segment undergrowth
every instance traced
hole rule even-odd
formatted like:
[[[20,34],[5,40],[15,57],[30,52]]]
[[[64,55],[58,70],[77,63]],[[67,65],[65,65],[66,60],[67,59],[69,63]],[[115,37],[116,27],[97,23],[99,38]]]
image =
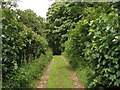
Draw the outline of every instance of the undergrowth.
[[[79,63],[81,62],[77,63],[80,65],[76,67],[73,67],[75,66],[71,64],[73,70],[76,72],[77,76],[82,84],[83,84],[85,88],[87,88],[89,84],[89,80],[90,81],[93,68],[92,67],[89,63],[89,66],[86,62],[86,65],[83,66]],[[64,51],[62,54],[70,64],[71,60],[70,59],[69,56],[66,55]]]
[[[51,60],[52,58],[52,54],[48,54],[50,55],[41,55],[41,57],[35,60],[33,60],[25,66],[23,66],[18,70],[16,71],[15,75],[12,75],[11,78],[4,83],[3,84],[3,88],[29,88],[27,87],[32,88],[34,88],[35,84],[41,79],[39,79],[43,72],[46,67]]]

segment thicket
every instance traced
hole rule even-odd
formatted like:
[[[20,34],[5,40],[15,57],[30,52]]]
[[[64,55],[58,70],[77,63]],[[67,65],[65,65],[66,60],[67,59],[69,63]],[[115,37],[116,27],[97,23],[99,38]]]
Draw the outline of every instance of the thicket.
[[[59,54],[63,51],[64,51],[67,57],[68,57],[73,68],[81,68],[89,67],[92,71],[89,73],[85,73],[88,78],[88,83],[87,87],[91,88],[91,87],[95,88],[96,87],[119,87],[120,85],[120,55],[120,28],[119,21],[120,23],[119,12],[119,7],[120,3],[119,2],[115,3],[103,3],[97,2],[99,3],[93,2],[94,3],[82,2],[77,3],[73,2],[69,2],[71,3],[54,3],[51,7],[48,12],[47,23],[46,25],[48,29],[46,30],[48,37],[49,45],[52,49],[54,53],[55,54]],[[60,53],[55,53],[58,51]]]
[[[64,50],[63,42],[64,43],[68,38],[68,36],[67,31],[68,33],[70,29],[74,28],[74,24],[78,21],[80,20],[81,16],[80,17],[82,9],[83,8],[85,8],[84,3],[81,4],[81,3],[63,3],[60,2],[52,4],[51,8],[49,8],[47,13],[46,28],[46,37],[49,43],[49,46],[52,48],[53,54],[61,54]],[[79,8],[80,4],[82,5],[81,8],[80,6]]]
[[[31,10],[27,10],[23,11],[18,9],[15,9],[15,3],[13,6],[12,2],[3,2],[2,7],[2,44],[2,73],[3,87],[6,88],[26,87],[33,87],[29,84],[31,83],[32,85],[32,80],[34,80],[40,76],[37,75],[40,75],[47,64],[51,59],[52,58],[52,54],[51,50],[48,46],[47,40],[45,38],[43,32],[44,28],[44,24],[43,19],[39,16],[38,16]]]
[[[46,23],[45,28],[46,26],[46,37],[49,43],[49,46],[52,48],[53,54],[60,54],[64,51],[65,47],[64,47],[63,43],[68,40],[68,34],[70,30],[75,28],[76,23],[84,17],[85,17],[90,14],[89,13],[88,11],[84,11],[85,8],[91,7],[95,8],[99,7],[103,7],[104,9],[108,9],[106,13],[110,11],[110,4],[106,3],[97,3],[95,2],[94,4],[86,2],[80,3],[82,2],[77,3],[73,2],[59,2],[52,4],[52,6],[48,9]],[[104,10],[103,11],[99,11],[96,13],[103,12],[104,12]]]

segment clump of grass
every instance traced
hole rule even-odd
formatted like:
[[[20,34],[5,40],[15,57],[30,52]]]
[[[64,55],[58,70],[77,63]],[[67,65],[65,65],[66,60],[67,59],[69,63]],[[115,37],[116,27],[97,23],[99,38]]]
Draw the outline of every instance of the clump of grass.
[[[70,63],[71,59],[70,60],[69,55],[68,57],[64,51],[62,54],[65,58],[66,56],[66,59],[71,65],[73,69],[77,74],[78,77],[80,81],[84,86],[86,89],[88,87],[90,80],[93,69],[93,68],[90,63],[86,63],[88,62],[84,63],[80,61],[79,60],[78,64],[77,68],[76,68],[74,63]]]
[[[89,80],[91,75],[92,69],[88,66],[84,67],[85,68],[81,67],[80,67],[75,70],[75,72],[76,72],[78,77],[81,82],[82,84],[83,82],[83,84],[87,89],[89,82]]]

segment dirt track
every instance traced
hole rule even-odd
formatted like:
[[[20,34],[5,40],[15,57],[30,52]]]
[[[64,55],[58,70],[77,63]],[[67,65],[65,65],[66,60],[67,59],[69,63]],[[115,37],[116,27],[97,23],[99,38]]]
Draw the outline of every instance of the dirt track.
[[[67,64],[67,68],[69,72],[69,74],[71,78],[73,81],[72,87],[75,88],[84,88],[83,84],[81,83],[76,74],[73,70],[70,65],[62,55],[61,58],[63,58],[64,62]],[[46,70],[42,76],[41,76],[40,80],[41,80],[37,87],[38,88],[46,88],[46,84],[48,80],[50,74],[52,63],[53,65],[54,59],[53,57],[53,59],[49,65],[48,66]]]

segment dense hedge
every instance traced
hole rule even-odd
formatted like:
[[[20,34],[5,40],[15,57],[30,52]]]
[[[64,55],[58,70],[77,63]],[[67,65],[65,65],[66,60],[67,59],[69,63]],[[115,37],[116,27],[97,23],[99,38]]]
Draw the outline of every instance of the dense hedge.
[[[88,64],[89,68],[91,68],[94,70],[87,76],[91,75],[89,79],[89,83],[88,87],[92,87],[96,88],[101,87],[119,87],[120,85],[120,61],[120,37],[120,28],[118,15],[112,5],[111,7],[108,7],[112,10],[108,13],[106,13],[107,11],[106,9],[105,13],[102,12],[98,14],[97,11],[101,8],[90,8],[84,9],[86,12],[87,14],[87,10],[92,10],[91,11],[91,13],[88,11],[89,13],[90,14],[80,20],[76,25],[75,29],[74,30],[73,28],[69,34],[68,42],[67,40],[65,46],[65,51],[67,55],[70,59],[70,62],[73,67],[76,68],[83,66],[86,67]]]
[[[11,9],[13,8],[10,6],[5,6],[2,10],[2,42],[3,40],[2,48],[3,46],[2,55],[2,61],[3,83],[3,87],[15,87],[14,82],[18,83],[18,87],[20,87],[21,85],[19,86],[19,80],[21,79],[23,85],[26,82],[23,82],[21,78],[17,78],[20,77],[22,77],[21,74],[19,75],[18,71],[22,68],[20,67],[24,68],[24,66],[29,67],[30,64],[27,63],[35,62],[30,66],[31,70],[35,71],[34,70],[38,69],[38,67],[41,68],[38,72],[34,73],[35,74],[39,72],[42,72],[40,71],[44,69],[43,68],[51,58],[52,57],[52,53],[48,46],[48,44],[42,32],[43,30],[44,23],[42,18],[38,16],[31,10],[26,10],[24,11]],[[41,59],[41,57],[42,55],[46,57],[47,56],[50,58],[45,58]],[[38,66],[34,66],[36,62],[38,62]],[[23,73],[28,73],[26,69]],[[41,61],[36,61],[34,62],[33,60],[39,60]],[[24,76],[26,78],[26,80],[28,76]],[[31,66],[35,67],[36,68],[32,68]],[[31,73],[30,76],[32,77]],[[13,82],[11,81],[12,79],[13,81]],[[42,66],[41,64],[42,62]],[[30,74],[26,74],[28,75]],[[32,71],[31,72],[32,74]],[[12,85],[9,85],[10,84]]]
[[[50,62],[52,58],[52,55],[51,50],[48,50],[46,55],[43,55],[42,53],[41,57],[35,60],[30,61],[32,62],[27,63],[27,65],[21,67],[10,77],[9,78],[6,82],[3,82],[3,88],[35,88],[37,83],[38,81],[39,83],[40,77],[44,71],[46,67]]]
[[[64,50],[65,47],[64,47],[63,43],[68,40],[68,34],[70,30],[71,32],[71,29],[75,28],[75,24],[80,20],[88,15],[89,15],[89,13],[94,10],[94,8],[97,8],[98,9],[97,13],[103,12],[107,13],[112,9],[108,8],[111,7],[111,3],[101,3],[93,2],[95,3],[83,2],[56,2],[55,4],[54,2],[48,10],[47,15],[46,26],[45,24],[46,28],[46,37],[49,43],[49,46],[52,48],[53,54],[61,54]],[[90,9],[91,8],[87,9],[86,8],[90,7],[92,8]],[[103,10],[99,10],[100,7]],[[108,10],[105,12],[106,8]],[[93,10],[91,9],[93,8]],[[94,13],[93,14],[94,16]]]

